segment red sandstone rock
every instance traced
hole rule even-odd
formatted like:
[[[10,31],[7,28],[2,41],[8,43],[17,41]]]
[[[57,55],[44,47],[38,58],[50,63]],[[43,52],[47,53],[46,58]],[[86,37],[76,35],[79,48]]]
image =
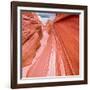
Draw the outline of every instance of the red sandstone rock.
[[[22,45],[22,57],[23,73],[24,71],[23,76],[26,77],[37,77],[54,76],[58,76],[75,75],[79,75],[79,15],[72,14],[74,15],[68,14],[57,14],[55,19],[53,22],[49,20],[46,24],[47,25],[42,25],[39,19],[35,13],[30,13],[24,12],[22,18],[23,18],[22,25],[23,30],[22,33],[22,40],[23,38]],[[26,67],[27,69],[28,67],[27,72],[26,71]]]
[[[26,12],[22,13],[22,44],[26,43],[24,42],[28,40],[30,36],[31,36],[36,32],[40,32],[41,30],[41,24],[36,14],[35,13]]]
[[[53,31],[53,22],[50,20],[48,20],[45,26],[46,28],[46,30],[50,35],[51,31],[52,29]]]
[[[40,22],[36,14],[34,13],[27,12],[29,13],[25,12],[23,13],[22,14],[22,65],[23,67],[31,64],[34,57],[38,48],[40,47],[40,40],[42,35],[41,26]]]
[[[78,75],[79,73],[79,15],[62,14],[59,14],[56,18],[55,25],[54,23],[55,30],[57,34],[57,36],[59,40],[60,41],[62,46],[64,49],[64,51],[62,51],[66,54],[63,56],[67,57],[67,58],[64,63],[65,63],[65,67],[68,63],[70,67],[65,70],[67,73],[66,74],[66,75],[70,74],[67,72],[67,70],[71,69],[72,70],[72,74],[74,75]]]

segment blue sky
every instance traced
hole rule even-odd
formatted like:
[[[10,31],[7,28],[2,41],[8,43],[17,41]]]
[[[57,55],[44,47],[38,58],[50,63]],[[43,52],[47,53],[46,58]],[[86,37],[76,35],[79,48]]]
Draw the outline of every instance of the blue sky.
[[[39,13],[40,12],[36,13],[40,16],[41,20],[44,24],[49,20],[53,20],[55,18],[56,14],[54,13],[45,13],[41,12]]]

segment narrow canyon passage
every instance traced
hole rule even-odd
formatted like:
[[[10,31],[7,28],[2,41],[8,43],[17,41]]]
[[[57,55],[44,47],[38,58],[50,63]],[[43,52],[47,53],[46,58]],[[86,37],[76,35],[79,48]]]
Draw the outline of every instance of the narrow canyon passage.
[[[47,31],[48,30],[45,30],[42,26],[43,30],[42,28],[43,32],[43,36],[40,42],[41,42],[41,45],[39,49],[37,50],[36,55],[33,60],[31,65],[23,68],[23,71],[27,71],[27,73],[23,72],[24,77],[34,77],[49,76],[56,76],[56,65],[55,67],[56,63],[56,45],[55,38],[53,34],[49,35]]]
[[[33,13],[28,12],[30,13],[25,12],[23,15],[22,19],[23,21],[23,29],[22,34],[23,38],[22,43],[22,77],[44,77],[53,76],[51,77],[60,76],[77,75],[79,74],[79,52],[78,45],[79,47],[78,36],[79,31],[78,28],[78,17],[77,15],[61,14],[50,14],[50,15],[47,13],[40,13],[40,15],[39,14]],[[43,15],[44,19],[40,17],[41,14],[42,17]],[[46,17],[47,16],[49,17]]]

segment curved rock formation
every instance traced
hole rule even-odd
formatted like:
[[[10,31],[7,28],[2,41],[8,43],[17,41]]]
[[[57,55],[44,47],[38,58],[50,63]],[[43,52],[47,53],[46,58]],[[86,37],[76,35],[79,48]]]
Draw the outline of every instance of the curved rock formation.
[[[38,15],[35,13],[28,12],[24,12],[23,14],[22,12],[22,76],[25,77],[39,77],[54,76],[58,76],[75,75],[79,75],[79,15],[71,14],[56,14],[56,17],[54,21],[48,20],[48,21],[45,26],[42,23],[39,19]]]
[[[22,65],[23,67],[31,64],[34,57],[38,48],[40,47],[40,40],[42,36],[41,25],[41,24],[36,14],[35,13],[25,12],[23,13],[22,14]]]

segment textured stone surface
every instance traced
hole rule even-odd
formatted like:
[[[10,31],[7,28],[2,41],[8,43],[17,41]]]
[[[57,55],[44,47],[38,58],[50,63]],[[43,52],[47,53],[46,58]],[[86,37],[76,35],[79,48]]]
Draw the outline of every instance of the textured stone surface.
[[[40,40],[42,36],[41,25],[41,24],[36,14],[35,13],[25,12],[23,13],[22,14],[22,66],[26,66],[31,64],[34,57],[38,48],[40,47]]]
[[[55,24],[54,25],[58,39],[61,43],[63,50],[64,54],[65,53],[64,57],[68,58],[65,60],[64,60],[66,75],[70,74],[67,72],[71,69],[72,74],[78,75],[79,73],[79,15],[74,15],[64,14],[60,14],[58,15],[57,15]]]
[[[38,77],[55,76],[59,76],[74,75],[78,75],[79,73],[79,15],[63,14],[56,14],[56,17],[54,21],[48,20],[46,24],[44,26],[42,23],[39,19],[37,15],[34,13],[29,12],[25,12],[23,13],[22,14],[22,71],[23,77]]]

